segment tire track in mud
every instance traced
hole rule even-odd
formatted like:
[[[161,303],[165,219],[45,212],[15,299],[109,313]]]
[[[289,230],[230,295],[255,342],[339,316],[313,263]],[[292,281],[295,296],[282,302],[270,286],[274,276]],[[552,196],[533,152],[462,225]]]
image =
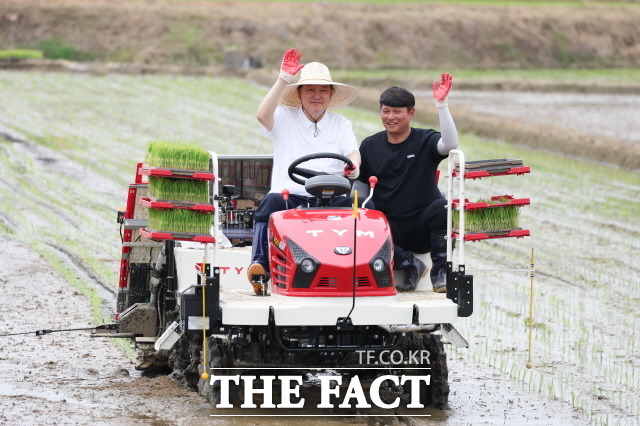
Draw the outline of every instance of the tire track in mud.
[[[103,317],[113,318],[116,302],[117,291],[115,287],[109,284],[96,274],[90,266],[85,263],[75,255],[62,247],[52,243],[47,243],[48,246],[54,249],[60,260],[75,273],[77,279],[82,281],[87,284],[97,293],[100,303],[100,311]]]
[[[44,336],[15,336],[11,342],[0,342],[0,395],[4,403],[0,413],[0,423],[12,423],[23,417],[36,424],[54,422],[79,424],[97,422],[129,424],[143,420],[177,424],[188,424],[191,417],[207,420],[209,406],[198,396],[178,386],[166,376],[144,377],[134,370],[130,360],[107,339],[93,339],[85,332],[65,332]],[[77,245],[66,247],[52,236],[34,234],[34,230],[48,222],[60,221],[59,233],[81,231],[85,225],[76,220],[71,206],[70,212],[44,201],[39,194],[49,188],[16,193],[17,183],[11,180],[28,174],[32,167],[48,169],[52,175],[77,168],[61,155],[49,156],[48,149],[4,131],[1,138],[12,144],[20,144],[19,150],[1,149],[11,155],[8,160],[21,169],[20,176],[9,174],[1,181],[9,190],[11,200],[26,200],[10,210],[0,212],[0,227],[6,227],[5,249],[0,251],[0,265],[10,261],[7,252],[20,256],[19,262],[12,261],[12,267],[0,267],[0,286],[10,288],[32,284],[29,288],[4,298],[13,308],[0,310],[0,331],[9,332],[42,329],[58,330],[85,326],[94,322],[97,313],[105,319],[113,318],[117,290],[93,269],[80,252],[83,248]],[[46,353],[43,359],[46,378],[38,380],[36,375],[30,376],[30,370],[40,370],[26,354]],[[167,409],[176,398],[187,403],[190,408],[176,407]],[[7,353],[4,349],[18,343],[21,350]],[[92,312],[91,300],[99,302],[98,312]],[[101,221],[92,210],[87,213]],[[117,398],[113,392],[124,388]],[[20,301],[15,298],[24,298],[30,301]],[[24,318],[18,323],[14,318]],[[35,401],[39,408],[33,409]]]
[[[13,143],[26,143],[25,139],[19,138],[5,131],[0,131],[0,138],[1,138],[8,142]]]
[[[13,232],[17,232],[18,230],[18,226],[7,216],[1,212],[0,213],[0,221],[7,227],[9,231]]]
[[[116,288],[95,272],[92,267],[76,254],[57,243],[44,238],[44,243],[53,250],[57,257],[69,270],[73,271],[76,277],[84,282],[97,293],[100,301],[100,311],[102,315],[109,318],[113,316],[117,292]],[[29,142],[26,138],[0,128],[0,137],[12,144],[19,144],[27,148],[20,150],[24,157],[18,157],[14,154],[8,153],[9,161],[19,164],[26,164],[27,157],[36,164],[56,171],[54,164],[63,161],[59,156],[54,156],[45,148]],[[41,199],[37,198],[38,206],[48,213],[53,213],[52,217],[59,219],[78,231],[82,232],[82,227],[76,218],[61,208]],[[7,214],[0,211],[0,220],[12,233],[28,235],[26,231]],[[11,182],[1,179],[0,181],[9,188],[16,188]],[[35,198],[45,189],[41,189],[32,193]],[[50,217],[41,219],[50,221]]]
[[[60,252],[77,271],[87,277],[98,286],[103,288],[103,289],[111,294],[116,295],[117,291],[114,286],[108,283],[102,278],[98,276],[92,268],[75,255],[57,244],[48,243],[46,244]]]
[[[0,424],[126,424],[149,423],[183,425],[207,421],[210,407],[196,395],[183,389],[165,376],[149,377],[142,376],[133,369],[133,365],[110,340],[91,338],[88,332],[76,331],[36,336],[32,334],[0,337]],[[0,311],[0,335],[9,332],[26,332],[31,330],[68,328],[69,323],[83,327],[92,323],[92,312],[86,298],[72,287],[46,262],[38,262],[39,254],[32,248],[18,240],[7,238],[0,247],[0,291],[3,295],[3,305]]]

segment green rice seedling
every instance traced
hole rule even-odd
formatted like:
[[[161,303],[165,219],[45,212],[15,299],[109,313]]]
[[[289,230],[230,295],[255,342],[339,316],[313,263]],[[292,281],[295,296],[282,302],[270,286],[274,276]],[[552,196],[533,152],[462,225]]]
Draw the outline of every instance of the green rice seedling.
[[[149,227],[154,230],[170,232],[177,232],[199,234],[209,234],[212,221],[211,214],[196,211],[181,209],[159,209],[151,208],[149,211]]]
[[[465,230],[469,232],[477,232],[491,230],[513,229],[518,227],[519,217],[519,206],[502,206],[498,207],[468,210],[465,213]],[[453,227],[459,229],[459,214],[453,214]],[[497,200],[478,200],[478,202],[485,202],[489,204],[497,204],[505,201]]]
[[[149,176],[149,190],[152,197],[156,200],[172,200],[204,203],[208,203],[208,182],[191,179],[160,178],[153,176]]]
[[[39,59],[43,57],[43,53],[39,50],[17,49],[12,50],[0,50],[0,59],[10,58],[13,59],[19,59],[34,58]]]
[[[159,141],[149,142],[145,163],[151,167],[197,170],[209,170],[209,165],[210,157],[207,151],[198,145],[190,143]]]

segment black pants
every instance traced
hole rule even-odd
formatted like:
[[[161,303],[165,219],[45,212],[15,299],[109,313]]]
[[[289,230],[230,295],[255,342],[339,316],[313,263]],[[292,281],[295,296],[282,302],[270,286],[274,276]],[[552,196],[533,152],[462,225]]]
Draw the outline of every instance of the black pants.
[[[447,227],[447,212],[446,208],[447,202],[444,198],[433,201],[425,210],[412,217],[400,219],[389,219],[391,231],[394,242],[394,263],[398,266],[411,252],[418,253],[426,253],[431,251],[431,238],[444,238]]]

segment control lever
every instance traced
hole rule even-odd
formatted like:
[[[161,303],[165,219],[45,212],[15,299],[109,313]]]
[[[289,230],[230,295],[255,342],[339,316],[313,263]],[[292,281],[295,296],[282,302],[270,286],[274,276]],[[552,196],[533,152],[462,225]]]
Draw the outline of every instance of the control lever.
[[[283,198],[285,202],[286,209],[289,209],[288,205],[288,201],[290,193],[288,189],[282,189],[280,193]]]
[[[362,208],[366,208],[365,207],[368,201],[372,198],[374,190],[374,188],[378,181],[378,178],[375,176],[371,176],[369,179],[369,186],[370,188],[369,195],[362,204]]]

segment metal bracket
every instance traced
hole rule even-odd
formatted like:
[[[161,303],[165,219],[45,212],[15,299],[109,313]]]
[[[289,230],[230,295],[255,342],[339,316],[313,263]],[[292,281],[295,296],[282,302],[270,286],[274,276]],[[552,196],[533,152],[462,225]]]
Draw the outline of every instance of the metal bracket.
[[[447,340],[457,347],[468,348],[469,346],[468,342],[464,338],[453,326],[452,324],[447,323],[441,325],[440,329],[443,336],[447,338]]]
[[[457,271],[453,271],[453,263],[449,261],[447,264],[447,298],[448,298],[458,305],[458,317],[469,317],[473,312],[473,276],[465,274],[465,265],[459,265]]]
[[[201,328],[190,330],[188,321],[189,317],[203,317],[202,300],[202,292],[205,291],[205,307],[209,333],[216,327],[221,325],[222,317],[222,310],[220,306],[220,267],[214,267],[212,276],[206,276],[206,281],[204,285],[195,285],[189,288],[194,292],[185,291],[181,294],[180,313],[181,324],[186,331],[198,331],[203,329]]]

